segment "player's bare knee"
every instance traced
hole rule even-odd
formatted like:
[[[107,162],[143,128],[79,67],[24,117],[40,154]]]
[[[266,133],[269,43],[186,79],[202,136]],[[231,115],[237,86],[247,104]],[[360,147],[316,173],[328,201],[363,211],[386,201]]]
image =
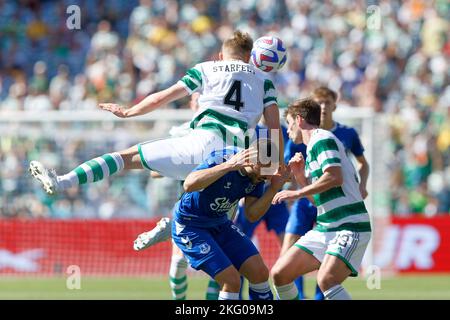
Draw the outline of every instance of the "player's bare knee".
[[[222,291],[231,292],[239,292],[241,284],[240,275],[238,271],[235,269],[230,267],[218,273],[214,278],[219,284],[221,288]]]
[[[124,169],[128,170],[131,169],[138,169],[142,168],[142,166],[138,148],[137,145],[136,145],[126,149],[118,152],[122,158],[124,163]]]
[[[291,282],[288,278],[285,271],[280,265],[276,263],[272,268],[271,271],[271,278],[272,278],[275,285],[279,286],[287,284]]]
[[[248,280],[252,283],[259,283],[267,281],[269,278],[269,271],[266,265],[262,264],[256,268],[255,267],[255,271],[251,273],[251,275]]]
[[[230,275],[224,282],[222,287],[222,291],[231,292],[238,292],[240,291],[241,283],[240,276],[237,272],[236,274]]]
[[[335,278],[334,276],[328,273],[322,273],[319,272],[318,276],[317,274],[317,283],[320,288],[323,292],[334,286],[339,284],[339,283]]]

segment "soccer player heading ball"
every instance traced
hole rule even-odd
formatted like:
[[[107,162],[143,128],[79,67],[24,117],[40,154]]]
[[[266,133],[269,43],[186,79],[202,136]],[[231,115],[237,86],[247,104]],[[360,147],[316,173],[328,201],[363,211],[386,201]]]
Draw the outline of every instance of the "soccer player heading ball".
[[[252,160],[265,148],[260,145],[266,143],[258,139],[258,153],[254,147],[241,151],[236,148],[230,148],[212,153],[209,158],[188,175],[184,183],[185,192],[175,207],[174,214],[174,222],[172,226],[172,238],[188,259],[192,267],[197,270],[202,270],[219,283],[220,287],[219,300],[232,300],[239,299],[239,293],[241,284],[240,273],[249,280],[249,295],[252,300],[264,300],[273,299],[268,280],[269,272],[256,248],[249,238],[234,224],[229,220],[230,214],[235,213],[240,198],[245,198],[245,214],[250,221],[255,221],[262,217],[270,206],[274,196],[288,178],[290,173],[288,168],[281,168],[278,174],[269,176],[263,174],[260,155],[257,162]],[[270,185],[264,190],[264,179],[272,178]]]
[[[236,145],[244,148],[262,114],[269,129],[281,130],[276,90],[268,74],[249,63],[253,42],[248,34],[236,30],[233,35],[224,41],[220,55],[221,60],[199,63],[187,71],[185,76],[169,88],[149,95],[139,103],[129,108],[112,103],[101,103],[99,107],[120,117],[125,118],[146,114],[162,106],[196,92],[201,93],[198,100],[199,108],[191,122],[192,130],[186,136],[141,143],[121,151],[109,153],[85,162],[64,175],[58,175],[52,170],[48,170],[38,161],[30,161],[30,172],[43,186],[47,193],[53,194],[74,186],[98,181],[123,170],[144,168],[158,172],[164,176],[182,180],[214,150],[221,150],[225,147]],[[282,159],[282,140],[280,139],[279,158]]]

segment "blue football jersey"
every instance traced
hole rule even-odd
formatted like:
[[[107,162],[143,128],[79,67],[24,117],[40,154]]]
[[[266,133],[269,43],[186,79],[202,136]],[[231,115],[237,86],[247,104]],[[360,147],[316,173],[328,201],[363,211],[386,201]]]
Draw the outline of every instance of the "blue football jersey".
[[[341,124],[336,121],[334,128],[330,130],[343,144],[348,154],[350,152],[356,157],[363,155],[364,149],[362,145],[358,134],[355,129]]]
[[[358,134],[354,128],[348,127],[337,122],[335,122],[334,128],[330,130],[343,144],[345,148],[347,153],[352,153],[356,157],[363,155],[364,149],[359,138]],[[306,145],[302,144],[297,144],[293,143],[293,141],[289,139],[285,147],[284,158],[286,163],[294,156],[296,152],[301,152],[306,160]]]
[[[207,228],[221,224],[228,220],[228,213],[236,210],[240,199],[247,196],[261,197],[264,190],[264,183],[253,184],[249,177],[240,173],[239,171],[232,171],[223,176],[203,190],[192,192],[185,192],[182,196],[175,209],[175,218],[180,224]],[[214,152],[201,164],[193,171],[196,171],[211,168],[226,161],[233,155],[240,151],[239,149],[233,147]]]
[[[284,160],[287,165],[289,161],[297,152],[301,152],[304,158],[306,159],[306,145],[302,143],[300,144],[295,144],[290,138],[285,145],[284,156]]]

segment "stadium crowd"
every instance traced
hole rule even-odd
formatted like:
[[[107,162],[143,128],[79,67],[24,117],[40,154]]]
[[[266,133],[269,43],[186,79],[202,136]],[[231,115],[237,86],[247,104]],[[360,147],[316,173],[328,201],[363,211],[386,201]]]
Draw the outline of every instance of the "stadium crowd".
[[[280,106],[305,95],[318,85],[326,85],[340,93],[340,104],[373,108],[376,112],[388,115],[391,139],[389,143],[393,156],[390,167],[391,210],[398,215],[418,213],[430,216],[450,212],[450,180],[449,157],[450,137],[449,32],[449,8],[446,0],[377,1],[376,7],[372,1],[329,0],[317,2],[302,0],[231,0],[215,1],[211,0],[69,1],[0,0],[0,114],[9,110],[96,110],[98,102],[116,102],[130,105],[152,92],[165,88],[178,80],[187,68],[201,61],[217,58],[221,41],[236,27],[248,32],[255,38],[267,34],[278,35],[288,48],[288,63],[276,76]],[[68,168],[106,150],[115,150],[113,138],[98,147],[87,147],[79,140],[56,144],[53,139],[25,138],[3,135],[0,139],[0,214],[19,217],[35,216],[111,218],[124,216],[125,210],[136,217],[148,216],[150,206],[145,195],[147,182],[145,174],[127,174],[114,177],[120,187],[111,189],[108,182],[95,187],[97,192],[72,191],[63,199],[51,199],[42,194],[25,172],[29,160],[50,158],[60,168]],[[66,8],[74,3],[81,8],[81,29],[68,29]],[[184,108],[188,103],[180,103],[169,107]]]

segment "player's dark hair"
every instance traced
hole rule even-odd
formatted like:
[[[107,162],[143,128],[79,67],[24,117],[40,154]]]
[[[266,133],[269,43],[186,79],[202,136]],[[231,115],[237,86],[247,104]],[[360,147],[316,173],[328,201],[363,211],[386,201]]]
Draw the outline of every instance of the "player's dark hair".
[[[297,100],[290,104],[285,112],[285,116],[290,115],[294,118],[297,116],[299,116],[305,120],[308,124],[318,126],[320,125],[321,108],[320,105],[311,98],[301,99]]]
[[[338,94],[334,91],[330,89],[327,87],[322,86],[315,89],[312,94],[315,97],[325,99],[330,98],[336,103],[338,98]]]
[[[253,47],[253,40],[249,34],[241,31],[237,29],[233,34],[233,35],[224,41],[223,47],[230,51],[230,53],[241,56],[251,55],[250,54]]]

